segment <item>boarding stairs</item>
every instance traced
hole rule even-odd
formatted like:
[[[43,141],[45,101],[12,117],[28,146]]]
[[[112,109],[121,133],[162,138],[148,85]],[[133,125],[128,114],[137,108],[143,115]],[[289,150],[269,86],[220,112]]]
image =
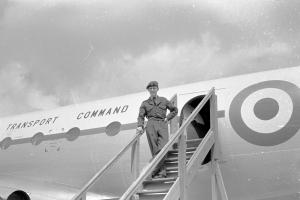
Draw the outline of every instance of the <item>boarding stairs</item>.
[[[71,200],[86,200],[87,191],[94,185],[96,181],[100,179],[105,172],[113,166],[116,162],[127,150],[131,148],[131,153],[132,173],[135,180],[126,191],[118,200],[189,200],[187,197],[187,189],[189,185],[201,166],[206,156],[210,153],[211,183],[211,194],[212,200],[228,200],[227,195],[217,157],[215,155],[215,150],[217,146],[218,130],[216,117],[217,107],[215,90],[213,87],[202,100],[187,119],[183,123],[179,128],[170,128],[175,132],[172,136],[169,141],[150,163],[145,167],[141,173],[139,167],[139,158],[140,138],[141,134],[136,134],[129,144],[125,147],[100,170],[94,176]],[[187,128],[207,102],[210,104],[210,128],[204,138],[195,139],[191,140],[187,140]],[[164,163],[167,169],[167,178],[150,178],[153,171],[162,158],[166,156]],[[170,122],[176,125],[179,122]]]
[[[173,149],[169,150],[167,154],[167,157],[164,163],[166,167],[167,173],[167,177],[165,178],[149,178],[143,181],[142,188],[142,189],[135,194],[139,197],[135,199],[146,200],[162,200],[167,195],[171,188],[177,180],[178,178],[178,162],[179,164],[178,158],[179,152],[178,143],[173,144]],[[189,162],[191,158],[194,154],[202,139],[194,139],[192,140],[187,140],[186,143],[186,163],[190,163]]]

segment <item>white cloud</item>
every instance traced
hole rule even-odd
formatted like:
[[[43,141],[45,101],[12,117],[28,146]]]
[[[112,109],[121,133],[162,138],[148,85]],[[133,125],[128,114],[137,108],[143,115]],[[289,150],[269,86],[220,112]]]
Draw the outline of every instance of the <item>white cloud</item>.
[[[0,101],[0,113],[15,113],[37,109],[46,109],[71,103],[75,103],[140,91],[144,91],[144,85],[150,80],[157,79],[163,87],[266,69],[276,66],[288,66],[287,62],[295,53],[285,38],[278,38],[270,24],[260,23],[261,16],[270,14],[268,10],[274,1],[246,0],[148,0],[113,1],[107,0],[10,0],[14,2],[5,9],[3,32],[0,51],[0,66],[6,66],[0,72],[0,84],[5,86],[0,89],[0,94],[4,96]],[[16,63],[9,65],[14,60],[23,60],[22,65]],[[266,29],[260,29],[255,24],[266,25]]]
[[[243,23],[251,24],[258,23],[256,22],[264,16],[262,15],[266,15],[268,11],[274,3],[274,1],[270,0],[200,0],[195,2],[198,2],[199,7],[207,6],[207,8],[212,10],[215,14],[221,16],[219,17],[231,23],[238,23],[242,22]]]
[[[234,23],[239,22],[256,23],[262,16],[266,14],[269,9],[277,1],[267,0],[183,0],[167,0],[163,1],[159,0],[132,0],[128,1],[106,0],[9,0],[18,4],[14,6],[16,7],[35,10],[40,9],[47,9],[62,5],[66,5],[70,7],[77,7],[78,15],[73,16],[78,18],[80,12],[93,18],[98,18],[101,11],[105,16],[105,13],[111,16],[115,17],[127,15],[131,15],[137,13],[144,8],[148,6],[168,7],[177,6],[182,6],[189,7],[192,9],[209,10],[213,13],[226,21]],[[31,15],[31,12],[23,12],[19,9],[17,15]]]
[[[286,43],[282,42],[274,42],[270,43],[250,46],[247,48],[244,47],[239,49],[234,49],[222,55],[217,56],[214,60],[210,61],[212,66],[218,66],[221,72],[222,70],[224,75],[228,76],[234,74],[246,73],[266,70],[269,69],[281,67],[287,67],[287,61],[292,52],[292,47]]]
[[[266,43],[240,48],[233,48],[227,51],[221,50],[221,43],[217,37],[210,33],[206,33],[202,35],[200,42],[192,41],[183,42],[176,45],[164,44],[151,49],[143,54],[138,56],[134,56],[129,54],[125,54],[121,57],[112,61],[101,61],[100,63],[91,74],[89,82],[76,89],[73,93],[76,97],[76,101],[87,101],[103,97],[115,96],[144,90],[146,83],[151,80],[158,80],[162,88],[165,87],[204,80],[212,79],[237,74],[246,73],[270,69],[278,67],[284,67],[280,61],[287,56],[291,54],[292,49],[288,44],[281,42]]]
[[[67,95],[71,103],[78,103],[97,99],[105,97],[116,96],[144,90],[146,83],[151,80],[159,80],[161,87],[163,87],[222,77],[234,74],[245,73],[264,69],[272,68],[272,64],[276,67],[282,63],[277,60],[284,60],[285,56],[292,54],[292,47],[286,43],[278,41],[274,42],[255,44],[252,46],[244,46],[240,47],[234,46],[231,49],[224,51],[222,47],[222,41],[212,33],[208,32],[203,34],[198,40],[188,40],[175,44],[170,44],[166,43],[151,48],[147,51],[139,55],[135,55],[125,52],[118,57],[111,60],[103,59],[99,55],[99,61],[94,68],[87,69],[87,73],[88,81],[82,82],[80,85],[70,86],[66,88],[60,84],[54,87],[62,87],[64,92],[65,97],[59,93],[48,94],[37,86],[38,82],[34,81],[30,82],[30,72],[25,66],[18,63],[7,65],[0,70],[0,94],[2,98],[0,100],[0,116],[9,115],[13,113],[18,113],[41,109],[49,109],[58,107],[60,103]],[[54,68],[50,70],[60,70]]]
[[[50,95],[46,95],[36,87],[30,83],[31,82],[27,79],[29,72],[26,68],[18,63],[16,62],[3,67],[0,70],[0,93],[1,97],[0,102],[0,116],[10,115],[14,113],[26,112],[34,110],[43,109],[49,109],[54,108],[58,106],[58,99],[54,96]]]
[[[29,92],[27,97],[28,105],[32,107],[32,108],[45,110],[46,109],[50,109],[58,107],[58,99],[54,96],[50,95],[46,95],[42,94],[42,92],[35,89],[31,89]]]

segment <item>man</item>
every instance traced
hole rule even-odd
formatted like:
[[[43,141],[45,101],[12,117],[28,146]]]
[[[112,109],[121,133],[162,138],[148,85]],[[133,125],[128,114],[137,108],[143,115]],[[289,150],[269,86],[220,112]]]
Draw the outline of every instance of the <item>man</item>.
[[[146,133],[151,152],[153,157],[155,157],[169,140],[168,127],[168,121],[177,115],[178,109],[169,101],[166,98],[158,96],[157,93],[159,89],[157,81],[150,81],[146,88],[149,92],[150,96],[147,100],[143,101],[140,107],[138,118],[137,132],[143,132],[144,128],[144,118],[147,117],[148,121],[146,127]],[[166,158],[163,158],[152,173],[152,177],[159,178],[166,177],[166,169],[163,163]],[[167,109],[171,112],[166,116]]]

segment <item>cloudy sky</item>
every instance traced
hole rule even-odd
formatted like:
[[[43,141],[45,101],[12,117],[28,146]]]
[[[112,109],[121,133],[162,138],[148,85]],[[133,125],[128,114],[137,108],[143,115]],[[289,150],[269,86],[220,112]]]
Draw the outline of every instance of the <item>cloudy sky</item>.
[[[0,117],[43,109],[49,109],[61,106],[142,91],[149,80],[158,80],[163,87],[253,72],[300,65],[300,0],[154,0],[10,0],[0,0]]]

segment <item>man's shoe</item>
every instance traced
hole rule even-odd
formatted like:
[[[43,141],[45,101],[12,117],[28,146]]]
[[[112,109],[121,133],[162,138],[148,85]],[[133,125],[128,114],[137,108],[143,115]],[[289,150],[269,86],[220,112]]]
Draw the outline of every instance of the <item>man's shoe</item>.
[[[165,178],[167,177],[162,174],[157,174],[152,178],[157,179],[161,178]]]
[[[159,174],[157,171],[153,171],[151,175],[153,179],[154,178],[157,177]]]
[[[161,171],[158,175],[162,178],[166,178],[167,176],[167,175],[166,171]]]
[[[152,172],[152,178],[153,178],[159,174],[161,170],[156,168],[156,170],[155,168]]]

